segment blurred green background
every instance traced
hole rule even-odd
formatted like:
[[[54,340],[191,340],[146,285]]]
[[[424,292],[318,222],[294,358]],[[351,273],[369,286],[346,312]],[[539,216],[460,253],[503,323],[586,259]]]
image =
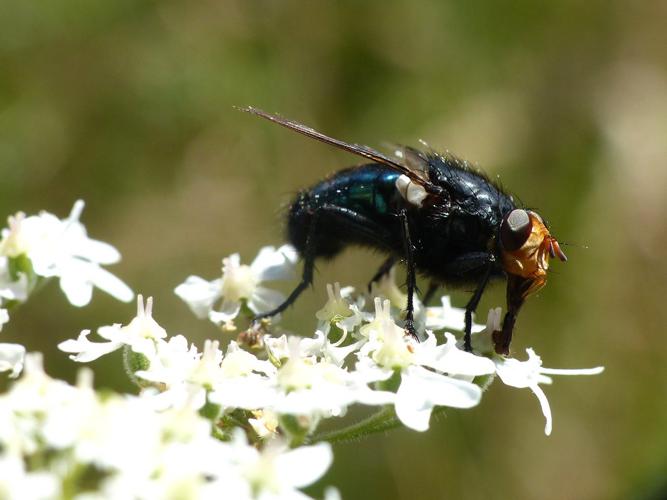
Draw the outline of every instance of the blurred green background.
[[[478,408],[450,412],[425,434],[404,430],[336,447],[335,463],[323,483],[337,485],[345,498],[564,499],[661,498],[667,475],[667,370],[665,290],[667,234],[667,2],[561,1],[557,2],[327,1],[318,2],[234,0],[211,1],[53,0],[45,2],[2,0],[0,19],[0,214],[45,209],[64,217],[78,197],[88,202],[82,218],[92,237],[116,244],[125,259],[111,270],[140,292],[156,297],[156,319],[172,333],[184,333],[197,342],[220,335],[210,323],[197,321],[171,291],[189,274],[216,278],[222,257],[238,250],[247,263],[262,245],[283,243],[281,208],[298,189],[359,160],[235,110],[232,106],[249,104],[305,122],[336,137],[380,147],[386,141],[415,144],[420,137],[436,148],[447,148],[479,164],[548,219],[571,260],[565,265],[555,264],[548,286],[528,303],[518,321],[514,352],[533,346],[549,367],[607,366],[604,376],[560,379],[546,390],[554,412],[554,434],[546,439],[538,403],[530,393],[494,384]],[[14,313],[1,338],[45,352],[48,371],[71,380],[76,367],[54,345],[86,328],[130,320],[135,308],[96,292],[89,308],[73,309],[54,283]],[[315,287],[285,317],[285,325],[303,331],[322,302],[328,280],[363,286],[380,257],[355,249],[331,264],[320,265]],[[120,355],[94,363],[98,385],[130,390],[120,367]],[[502,285],[485,295],[480,311],[505,302]],[[468,294],[457,291],[454,301],[463,305]]]

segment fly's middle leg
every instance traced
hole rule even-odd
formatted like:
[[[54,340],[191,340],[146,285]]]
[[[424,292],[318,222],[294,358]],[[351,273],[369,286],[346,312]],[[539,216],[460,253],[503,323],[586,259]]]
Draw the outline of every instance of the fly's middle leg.
[[[414,325],[414,294],[416,287],[416,269],[414,261],[414,246],[411,240],[407,210],[402,208],[399,214],[401,224],[407,271],[407,303],[405,329],[415,339],[419,340]]]
[[[466,305],[465,314],[464,348],[468,352],[472,352],[471,336],[472,326],[472,315],[475,311],[481,299],[483,293],[490,279],[495,263],[495,258],[491,253],[477,252],[472,252],[460,256],[447,266],[447,271],[455,274],[464,275],[475,270],[482,270],[481,278],[472,296]]]
[[[433,298],[440,287],[441,285],[440,283],[433,281],[432,281],[423,297],[422,300],[424,306],[428,305]]]

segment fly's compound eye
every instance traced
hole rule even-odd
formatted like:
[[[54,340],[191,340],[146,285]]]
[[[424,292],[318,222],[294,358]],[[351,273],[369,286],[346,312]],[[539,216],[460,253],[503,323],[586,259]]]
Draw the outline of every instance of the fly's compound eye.
[[[504,249],[511,252],[517,250],[523,246],[532,232],[532,223],[527,211],[522,209],[515,209],[509,213],[501,225],[500,232],[501,243]]]

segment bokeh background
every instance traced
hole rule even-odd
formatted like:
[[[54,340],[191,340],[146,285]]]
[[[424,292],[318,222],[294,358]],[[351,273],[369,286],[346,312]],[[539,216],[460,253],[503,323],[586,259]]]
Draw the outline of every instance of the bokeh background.
[[[283,243],[281,208],[298,189],[358,160],[233,109],[248,103],[308,123],[336,137],[380,147],[386,141],[414,144],[421,138],[437,148],[447,148],[479,164],[548,219],[571,259],[566,265],[555,264],[548,286],[528,303],[520,317],[514,351],[534,346],[549,367],[607,366],[604,376],[560,379],[546,389],[554,411],[554,434],[546,439],[537,400],[529,393],[494,384],[477,409],[450,412],[423,434],[403,430],[336,447],[335,463],[321,484],[337,484],[345,498],[423,499],[552,499],[663,498],[667,491],[667,368],[665,291],[667,234],[667,2],[560,1],[556,2],[333,1],[303,2],[286,0],[158,1],[116,0],[30,2],[2,0],[0,23],[0,214],[45,209],[64,217],[78,197],[88,202],[82,218],[93,237],[114,243],[125,257],[113,270],[137,291],[156,297],[156,317],[171,333],[185,333],[197,342],[221,335],[211,324],[197,321],[171,291],[189,274],[217,277],[221,258],[237,250],[249,262],[262,245]],[[54,345],[86,328],[130,320],[135,309],[97,292],[89,308],[73,309],[53,283],[14,314],[1,337],[45,352],[48,372],[72,380],[75,367]],[[319,269],[315,287],[285,317],[286,326],[303,331],[322,301],[328,280],[362,286],[380,258],[358,249]],[[94,363],[99,386],[131,390],[116,356]],[[480,311],[504,302],[502,285],[485,295]],[[454,302],[463,305],[468,294],[457,291]]]

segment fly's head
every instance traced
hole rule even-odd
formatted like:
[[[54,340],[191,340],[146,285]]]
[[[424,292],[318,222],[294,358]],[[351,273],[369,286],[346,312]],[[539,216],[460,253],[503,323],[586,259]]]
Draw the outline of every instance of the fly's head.
[[[500,231],[501,257],[503,268],[508,275],[523,282],[521,287],[522,299],[542,288],[546,283],[547,272],[549,265],[549,257],[566,261],[567,259],[558,242],[550,233],[540,216],[535,212],[522,209],[513,209],[505,218],[501,224]]]
[[[565,263],[567,259],[556,238],[552,236],[540,216],[532,211],[521,209],[513,209],[503,220],[500,227],[500,250],[502,266],[508,276],[507,297],[507,312],[503,324],[503,331],[493,335],[496,345],[496,352],[503,354],[509,354],[509,345],[515,320],[519,309],[527,297],[541,289],[546,283],[549,262],[549,258],[558,258]]]

